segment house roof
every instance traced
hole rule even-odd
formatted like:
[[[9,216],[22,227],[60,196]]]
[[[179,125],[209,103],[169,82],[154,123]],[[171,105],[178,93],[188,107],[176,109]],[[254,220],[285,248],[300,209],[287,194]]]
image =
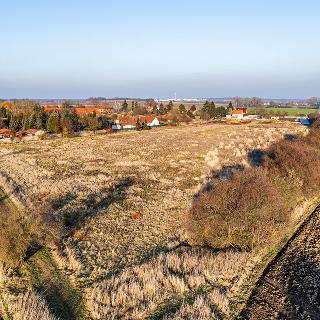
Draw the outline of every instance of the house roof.
[[[141,122],[145,122],[146,121],[148,123],[150,123],[156,119],[156,117],[152,115],[148,115],[144,116],[139,116]]]
[[[60,111],[64,110],[64,108],[54,107],[49,107],[45,106],[44,109],[45,112]]]
[[[131,125],[136,125],[137,119],[137,117],[121,117],[116,119],[119,120],[119,124],[122,126]]]
[[[146,121],[147,123],[151,123],[156,117],[152,115],[138,115],[140,116],[120,117],[116,119],[118,120],[120,125],[124,126],[125,125],[136,125],[136,124],[138,117],[141,123]]]
[[[113,110],[113,107],[110,105],[100,105],[96,108],[100,109]]]
[[[95,112],[98,116],[99,115],[102,113],[98,110],[100,109],[94,108],[89,108],[85,107],[87,108],[74,108],[74,111],[79,115],[84,115],[88,114],[93,113]]]
[[[90,107],[69,108],[67,108],[49,107],[46,107],[44,108],[45,112],[62,111],[67,111],[67,110],[71,111],[75,111],[79,116],[83,116],[94,112],[98,115],[102,114],[101,113],[101,112],[98,108]]]
[[[247,112],[241,109],[235,109],[237,110],[233,110],[232,113],[233,114],[243,114]]]
[[[9,134],[13,132],[9,129],[0,129],[0,134]]]
[[[33,129],[29,129],[26,131],[30,134],[33,134],[37,132],[38,131],[40,130],[36,129],[35,129],[31,128]]]

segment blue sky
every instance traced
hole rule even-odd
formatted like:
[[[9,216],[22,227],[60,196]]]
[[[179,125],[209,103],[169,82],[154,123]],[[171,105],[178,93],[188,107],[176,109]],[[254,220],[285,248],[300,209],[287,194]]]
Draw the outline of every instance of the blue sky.
[[[281,98],[301,98],[320,95],[320,59],[319,22],[320,2],[315,0],[298,1],[292,0],[226,0],[222,1],[210,0],[147,0],[93,0],[89,1],[73,0],[28,0],[1,0],[0,5],[0,97],[59,98],[79,98],[93,96],[172,97],[175,91],[178,97],[196,97],[255,96]]]

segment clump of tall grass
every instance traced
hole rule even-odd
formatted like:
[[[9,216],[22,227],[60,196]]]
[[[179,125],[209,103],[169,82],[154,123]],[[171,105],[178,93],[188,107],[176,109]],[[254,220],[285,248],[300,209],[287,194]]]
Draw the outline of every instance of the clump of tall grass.
[[[173,314],[167,315],[162,320],[186,320],[184,319],[193,320],[216,320],[221,319],[208,299],[204,295],[199,295],[192,304],[184,303],[181,306],[178,311]]]
[[[13,211],[6,215],[1,218],[0,223],[0,264],[6,268],[11,268],[19,266],[23,262],[27,255],[29,250],[37,241],[40,237],[40,233],[38,219],[33,215],[23,215],[19,212],[15,212]]]
[[[94,319],[121,319],[129,317],[131,319],[142,319],[153,313],[161,304],[170,303],[171,299],[182,299],[187,295],[196,292],[204,287],[208,288],[211,305],[220,310],[227,315],[229,311],[228,301],[226,294],[239,274],[245,269],[249,257],[247,253],[232,252],[220,253],[214,253],[204,249],[186,249],[182,252],[176,252],[162,253],[157,257],[141,265],[126,269],[121,273],[99,283],[91,289],[87,289],[87,305]],[[180,311],[184,313],[189,310],[190,306],[185,306],[186,311]],[[202,305],[202,300],[195,304]],[[209,315],[213,314],[209,309]],[[221,287],[221,291],[217,288]]]
[[[6,305],[7,313],[9,313],[8,318],[15,320],[60,320],[51,313],[43,297],[35,292],[26,292],[19,294],[16,296],[9,294],[4,294],[2,300]]]

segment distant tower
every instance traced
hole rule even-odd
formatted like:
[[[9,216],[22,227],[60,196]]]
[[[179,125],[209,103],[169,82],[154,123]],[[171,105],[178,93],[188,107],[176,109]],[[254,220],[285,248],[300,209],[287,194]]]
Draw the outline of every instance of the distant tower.
[[[174,99],[177,100],[177,96],[175,91],[174,95]]]

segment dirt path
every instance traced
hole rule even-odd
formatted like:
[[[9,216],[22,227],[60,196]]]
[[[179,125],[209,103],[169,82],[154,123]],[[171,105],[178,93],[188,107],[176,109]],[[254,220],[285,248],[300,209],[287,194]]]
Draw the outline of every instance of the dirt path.
[[[242,317],[246,319],[320,319],[320,207],[318,207],[310,217],[299,229],[296,234],[268,268],[259,281],[245,309],[242,313]]]

